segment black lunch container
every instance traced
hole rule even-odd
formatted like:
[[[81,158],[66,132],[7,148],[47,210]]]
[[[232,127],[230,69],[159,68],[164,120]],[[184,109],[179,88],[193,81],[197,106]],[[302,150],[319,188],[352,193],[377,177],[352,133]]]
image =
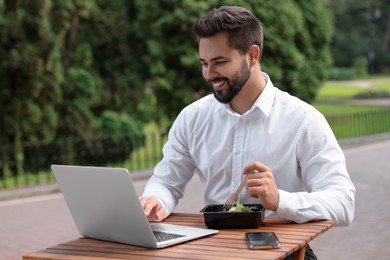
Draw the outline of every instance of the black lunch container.
[[[264,212],[265,210],[262,204],[242,204],[251,208],[251,211],[245,212],[229,212],[224,209],[222,204],[212,204],[204,207],[200,212],[203,213],[206,226],[210,228],[255,228],[259,227],[262,223],[264,219]]]

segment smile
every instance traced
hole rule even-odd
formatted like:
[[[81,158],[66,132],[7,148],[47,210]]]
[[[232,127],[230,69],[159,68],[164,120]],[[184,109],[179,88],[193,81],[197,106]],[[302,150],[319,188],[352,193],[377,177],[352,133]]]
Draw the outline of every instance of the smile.
[[[225,81],[218,81],[214,82],[210,82],[210,83],[212,86],[214,90],[218,90],[222,89],[222,88],[225,83]]]

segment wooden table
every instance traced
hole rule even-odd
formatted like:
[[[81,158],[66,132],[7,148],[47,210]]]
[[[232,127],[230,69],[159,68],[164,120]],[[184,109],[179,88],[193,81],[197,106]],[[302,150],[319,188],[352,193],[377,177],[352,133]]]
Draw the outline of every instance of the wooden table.
[[[38,252],[23,256],[23,260],[42,259],[103,259],[166,259],[170,258],[185,259],[252,259],[282,259],[289,255],[293,255],[295,259],[304,259],[306,244],[335,225],[335,221],[322,221],[299,224],[283,219],[270,218],[266,218],[263,225],[255,229],[223,229],[217,234],[161,249],[149,249],[129,245],[96,240],[93,239],[81,238],[57,245]],[[244,235],[244,233],[253,231],[274,231],[282,243],[282,249],[253,250],[248,249]],[[203,217],[203,215],[193,214],[173,213],[163,222],[199,227],[205,227]]]

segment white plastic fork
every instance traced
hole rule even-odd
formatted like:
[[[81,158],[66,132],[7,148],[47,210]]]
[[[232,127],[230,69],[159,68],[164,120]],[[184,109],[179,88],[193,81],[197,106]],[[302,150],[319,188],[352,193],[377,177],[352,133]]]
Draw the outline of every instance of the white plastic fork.
[[[245,185],[245,181],[247,177],[247,175],[245,175],[240,184],[237,188],[228,198],[223,206],[223,209],[224,207],[227,211],[231,210],[229,209],[236,204],[238,200],[239,194],[244,186]]]

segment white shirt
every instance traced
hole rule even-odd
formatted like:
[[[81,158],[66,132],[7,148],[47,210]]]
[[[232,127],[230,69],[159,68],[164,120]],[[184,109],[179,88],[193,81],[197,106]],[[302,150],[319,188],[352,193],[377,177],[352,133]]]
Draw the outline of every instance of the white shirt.
[[[163,159],[156,165],[153,175],[145,188],[143,196],[155,196],[162,204],[168,215],[172,212],[183,194],[186,185],[196,170],[204,187],[204,199],[206,204],[223,204],[230,193],[234,191],[243,177],[242,170],[249,163],[259,161],[272,169],[279,193],[279,204],[276,215],[299,223],[322,219],[334,219],[341,225],[349,225],[353,220],[355,208],[354,202],[355,188],[347,172],[344,155],[331,129],[323,115],[310,105],[274,87],[267,74],[263,73],[267,83],[263,91],[250,110],[241,115],[233,111],[229,105],[220,103],[211,94],[189,105],[181,111],[170,130],[167,143],[163,147]],[[249,197],[244,187],[239,199],[239,203],[262,203],[257,199]],[[265,216],[270,216],[273,212],[267,211]]]

